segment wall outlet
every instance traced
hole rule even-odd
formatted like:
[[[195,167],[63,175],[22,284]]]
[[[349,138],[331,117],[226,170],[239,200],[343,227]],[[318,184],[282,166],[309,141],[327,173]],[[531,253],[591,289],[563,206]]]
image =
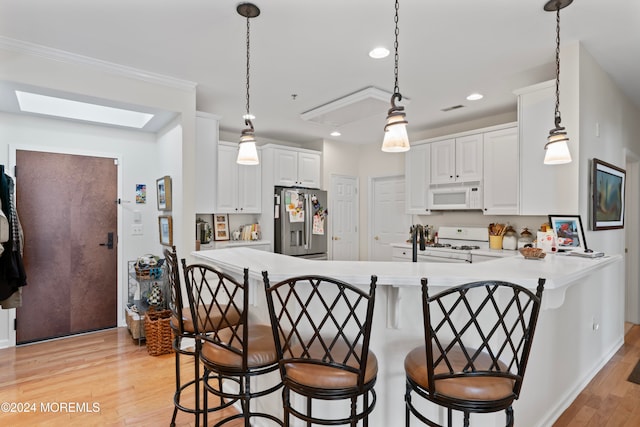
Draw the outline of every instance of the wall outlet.
[[[141,224],[132,224],[131,227],[131,235],[143,235],[143,225]]]

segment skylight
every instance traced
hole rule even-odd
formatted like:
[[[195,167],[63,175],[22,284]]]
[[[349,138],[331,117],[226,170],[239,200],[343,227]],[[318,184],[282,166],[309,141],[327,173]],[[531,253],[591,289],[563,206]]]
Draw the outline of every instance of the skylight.
[[[55,97],[20,91],[15,91],[21,111],[67,118],[107,124],[130,127],[140,129],[144,127],[154,115],[152,114],[88,103]]]

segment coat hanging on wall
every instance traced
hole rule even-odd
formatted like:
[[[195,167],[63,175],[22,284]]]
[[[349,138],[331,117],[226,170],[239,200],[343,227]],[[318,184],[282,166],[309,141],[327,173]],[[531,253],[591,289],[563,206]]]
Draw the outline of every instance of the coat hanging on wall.
[[[22,257],[22,231],[15,205],[14,179],[5,173],[4,165],[0,165],[0,199],[2,215],[0,215],[0,240],[2,247],[2,252],[0,256],[0,306],[5,309],[19,307],[21,302],[19,289],[27,284]]]

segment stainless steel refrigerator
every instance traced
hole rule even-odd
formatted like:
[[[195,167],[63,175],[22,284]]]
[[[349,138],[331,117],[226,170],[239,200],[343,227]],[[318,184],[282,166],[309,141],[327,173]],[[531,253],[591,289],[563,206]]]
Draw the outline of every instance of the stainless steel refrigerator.
[[[327,259],[327,220],[328,216],[326,191],[320,190],[295,187],[284,187],[276,186],[274,195],[275,209],[274,215],[275,219],[274,246],[275,252],[288,255],[314,259]]]

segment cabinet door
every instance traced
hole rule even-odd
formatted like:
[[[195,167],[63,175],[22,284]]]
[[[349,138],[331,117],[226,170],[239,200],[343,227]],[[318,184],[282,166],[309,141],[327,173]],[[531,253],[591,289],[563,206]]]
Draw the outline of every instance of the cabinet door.
[[[300,152],[298,155],[298,185],[311,188],[320,188],[320,167],[321,159],[319,154],[312,153]]]
[[[461,182],[480,181],[482,178],[483,162],[483,134],[476,134],[455,139],[455,182]]]
[[[431,143],[431,169],[430,173],[431,179],[431,184],[436,184],[451,183],[455,182],[455,140],[451,139]]]
[[[405,160],[406,212],[409,214],[425,214],[429,213],[427,196],[430,183],[430,158],[431,148],[429,144],[414,145],[410,151],[405,154]]]
[[[195,169],[195,191],[197,196],[195,200],[195,208],[197,213],[214,213],[216,205],[217,175],[218,125],[218,120],[200,113],[196,117],[196,139],[195,150],[196,154]]]
[[[296,151],[288,150],[282,150],[278,149],[274,151],[274,170],[275,174],[274,181],[274,185],[287,186],[293,186],[298,185],[298,154]]]
[[[256,165],[238,165],[238,207],[240,213],[261,213],[261,164]]]
[[[484,133],[484,180],[483,184],[484,190],[484,213],[488,215],[517,215],[519,211],[518,206],[519,189],[518,182],[519,165],[518,158],[518,128],[513,128]]]
[[[553,126],[555,95],[555,87],[554,82],[550,81],[522,91],[518,96],[518,109],[520,164],[520,215],[534,215],[563,214],[579,212],[578,193],[579,183],[578,179],[579,173],[575,145],[575,141],[569,141],[569,147],[572,152],[573,162],[560,165],[544,165],[545,152],[544,147],[549,131]]]
[[[238,206],[238,190],[239,186],[238,179],[238,166],[236,162],[237,148],[232,146],[220,145],[218,149],[218,173],[217,200],[215,213],[235,213]]]

